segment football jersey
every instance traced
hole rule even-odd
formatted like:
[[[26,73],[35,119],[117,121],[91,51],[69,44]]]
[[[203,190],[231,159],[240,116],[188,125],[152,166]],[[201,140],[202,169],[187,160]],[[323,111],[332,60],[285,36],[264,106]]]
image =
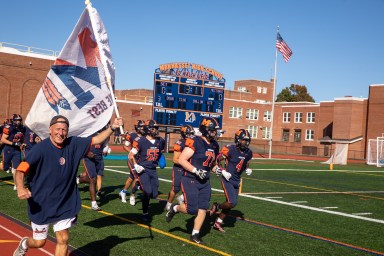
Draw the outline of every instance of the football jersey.
[[[101,144],[92,144],[91,148],[90,149],[90,153],[91,151],[94,155],[94,157],[90,159],[101,160],[102,160],[103,156],[103,149],[107,144],[109,139],[107,139]],[[97,135],[99,133],[96,133],[92,135],[89,137],[93,137]]]
[[[207,175],[206,179],[210,179],[210,172],[213,165],[219,152],[219,147],[218,142],[214,141],[209,144],[200,136],[192,136],[186,139],[185,146],[191,148],[194,152],[193,156],[189,160],[192,165],[198,169],[202,169],[207,171]],[[195,175],[187,171],[186,170],[185,175],[191,177],[196,177]]]
[[[240,149],[234,145],[228,145],[223,147],[221,152],[226,158],[226,171],[232,174],[232,176],[231,180],[235,182],[240,182],[240,177],[242,173],[247,167],[248,162],[251,160],[253,155],[252,151],[248,148],[243,151],[240,151]]]
[[[158,165],[158,160],[165,147],[165,140],[160,137],[156,137],[154,140],[154,144],[150,141],[144,136],[141,137],[137,137],[133,142],[133,147],[136,148],[137,152],[139,152],[135,155],[137,156],[136,161],[137,163],[145,168],[151,169],[155,169]]]
[[[24,143],[26,144],[25,149],[27,151],[31,149],[36,143],[35,140],[37,136],[32,130],[27,127],[26,128],[24,136]]]
[[[7,140],[13,142],[19,142],[22,144],[24,141],[24,136],[25,130],[24,126],[15,126],[11,124],[4,127],[3,131],[3,135],[4,134],[8,135]],[[16,149],[20,150],[19,148]],[[9,146],[11,145],[6,145]]]
[[[185,146],[186,139],[179,139],[179,140],[175,142],[174,147],[174,151],[176,152],[180,152],[180,153],[184,150]],[[174,166],[179,168],[183,168],[182,167],[180,164],[176,164],[175,162]]]

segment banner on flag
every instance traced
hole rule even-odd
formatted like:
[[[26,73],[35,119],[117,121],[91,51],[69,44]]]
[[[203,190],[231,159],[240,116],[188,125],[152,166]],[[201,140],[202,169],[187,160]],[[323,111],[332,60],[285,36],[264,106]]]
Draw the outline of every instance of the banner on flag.
[[[81,136],[83,137],[91,135],[105,126],[111,118],[114,108],[113,104],[114,102],[112,89],[108,84],[113,85],[115,76],[114,71],[114,67],[111,55],[107,33],[100,17],[95,8],[90,5],[84,10],[73,31],[50,70],[26,118],[25,124],[43,139],[49,137],[49,122],[52,117],[59,114],[65,116],[69,119],[69,136]]]
[[[277,36],[276,47],[282,54],[285,61],[286,62],[288,62],[291,56],[292,56],[292,52],[288,45],[286,43],[281,36],[279,32],[278,31]]]

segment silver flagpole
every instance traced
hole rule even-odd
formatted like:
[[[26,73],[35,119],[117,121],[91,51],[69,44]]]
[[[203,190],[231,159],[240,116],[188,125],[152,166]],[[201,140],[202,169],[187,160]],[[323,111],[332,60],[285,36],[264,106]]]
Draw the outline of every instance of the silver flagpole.
[[[269,137],[269,159],[271,159],[272,150],[272,146],[273,136],[272,137],[273,131],[274,112],[275,99],[276,89],[276,82],[277,64],[277,57],[278,51],[276,45],[275,48],[275,58],[274,73],[273,92],[272,104],[271,117],[271,121]],[[276,37],[277,39],[277,34],[279,31],[279,27],[277,27],[277,30]]]

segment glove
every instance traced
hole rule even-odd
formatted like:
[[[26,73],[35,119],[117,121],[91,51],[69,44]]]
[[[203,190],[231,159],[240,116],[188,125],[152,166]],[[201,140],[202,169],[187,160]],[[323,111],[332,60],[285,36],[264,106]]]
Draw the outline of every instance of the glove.
[[[228,182],[232,176],[231,173],[227,172],[226,170],[222,170],[222,175]]]
[[[159,166],[162,170],[163,169],[166,167],[166,159],[164,155],[165,154],[161,154],[161,157],[159,159]]]
[[[138,174],[142,172],[142,170],[143,172],[145,168],[143,166],[136,164],[135,163],[134,167],[136,171]]]
[[[222,173],[222,169],[217,165],[215,165],[212,170],[216,175],[220,175]]]
[[[127,147],[131,145],[131,144],[127,139],[124,143],[125,146]]]
[[[245,170],[246,174],[247,175],[251,175],[252,173],[252,169],[248,168]]]
[[[20,142],[12,142],[12,146],[18,148],[22,145],[21,144]]]
[[[206,170],[198,169],[194,168],[192,172],[193,173],[196,175],[198,175],[196,176],[202,180],[205,179],[207,175],[207,171]]]

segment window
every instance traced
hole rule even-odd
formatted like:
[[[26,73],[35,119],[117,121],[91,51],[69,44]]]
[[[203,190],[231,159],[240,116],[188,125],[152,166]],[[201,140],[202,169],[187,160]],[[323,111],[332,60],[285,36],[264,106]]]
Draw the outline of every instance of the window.
[[[271,128],[269,127],[262,127],[262,139],[268,139],[270,138],[270,134]]]
[[[229,117],[232,118],[240,118],[242,117],[242,113],[243,109],[242,108],[234,107],[230,107],[229,110]]]
[[[261,93],[262,91],[262,87],[258,86],[257,89],[257,93]]]
[[[290,136],[289,132],[290,133],[289,129],[283,129],[282,136],[282,141],[287,142],[289,142],[289,134]]]
[[[247,129],[250,134],[251,138],[257,138],[258,128],[258,126],[252,126],[248,125],[247,128]]]
[[[294,134],[294,142],[301,142],[301,129],[295,129]]]
[[[258,120],[258,110],[256,109],[247,109],[246,112],[246,119],[253,120]]]
[[[291,113],[289,112],[283,112],[283,123],[290,123]]]
[[[311,141],[315,140],[314,139],[314,131],[312,130],[306,130],[306,140]]]
[[[263,87],[263,94],[267,94],[267,88],[265,87]]]
[[[295,123],[302,123],[302,119],[303,115],[301,112],[295,112]]]
[[[315,112],[308,112],[307,115],[307,123],[315,123]]]
[[[271,120],[271,111],[265,111],[264,114],[264,116],[263,120],[266,121],[270,122]]]

